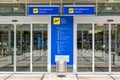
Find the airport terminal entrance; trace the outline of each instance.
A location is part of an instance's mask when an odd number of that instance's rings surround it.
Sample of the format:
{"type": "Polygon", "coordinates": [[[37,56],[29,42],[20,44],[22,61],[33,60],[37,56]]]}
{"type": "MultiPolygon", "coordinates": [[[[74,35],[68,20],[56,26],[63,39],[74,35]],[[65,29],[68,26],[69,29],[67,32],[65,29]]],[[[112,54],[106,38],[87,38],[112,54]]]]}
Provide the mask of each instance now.
{"type": "Polygon", "coordinates": [[[46,23],[13,23],[7,24],[9,23],[2,23],[4,24],[0,24],[0,72],[48,72],[48,24],[46,23]]]}
{"type": "MultiPolygon", "coordinates": [[[[39,18],[39,17],[35,18],[33,17],[29,17],[22,21],[22,20],[18,18],[20,22],[0,22],[0,73],[59,73],[57,72],[56,71],[56,66],[52,66],[51,63],[51,48],[51,42],[54,38],[54,35],[52,39],[51,36],[51,26],[50,17],[39,18]],[[31,21],[26,22],[29,18],[31,21]],[[34,20],[35,22],[32,21],[34,20]]],[[[74,37],[70,39],[73,39],[73,65],[69,67],[67,64],[67,68],[66,73],[74,73],[87,74],[91,73],[96,74],[96,73],[100,74],[109,74],[120,73],[120,23],[118,22],[108,22],[102,21],[104,22],[97,21],[96,16],[95,18],[96,22],[91,21],[91,19],[86,22],[85,22],[87,17],[79,17],[81,18],[75,17],[74,20],[73,33],[74,37]],[[80,20],[84,20],[81,23],[80,20]]],[[[94,17],[90,17],[87,19],[92,18],[94,17]]],[[[7,17],[6,20],[8,19],[7,17]]]]}
{"type": "Polygon", "coordinates": [[[112,23],[109,22],[105,23],[78,23],[77,26],[77,57],[77,71],[78,73],[83,72],[119,72],[120,70],[120,65],[119,60],[120,62],[119,56],[120,58],[120,52],[119,48],[120,44],[120,24],[118,23],[112,23]]]}

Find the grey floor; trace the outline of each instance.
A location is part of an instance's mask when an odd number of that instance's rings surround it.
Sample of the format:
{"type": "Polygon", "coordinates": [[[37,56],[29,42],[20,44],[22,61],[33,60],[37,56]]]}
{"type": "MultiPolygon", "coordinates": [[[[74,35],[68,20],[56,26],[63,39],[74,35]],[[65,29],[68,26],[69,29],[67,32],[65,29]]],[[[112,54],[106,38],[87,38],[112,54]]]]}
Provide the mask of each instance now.
{"type": "Polygon", "coordinates": [[[120,75],[79,75],[67,74],[63,77],[59,76],[55,74],[0,74],[0,80],[103,80],[101,79],[106,80],[120,80],[120,75]]]}

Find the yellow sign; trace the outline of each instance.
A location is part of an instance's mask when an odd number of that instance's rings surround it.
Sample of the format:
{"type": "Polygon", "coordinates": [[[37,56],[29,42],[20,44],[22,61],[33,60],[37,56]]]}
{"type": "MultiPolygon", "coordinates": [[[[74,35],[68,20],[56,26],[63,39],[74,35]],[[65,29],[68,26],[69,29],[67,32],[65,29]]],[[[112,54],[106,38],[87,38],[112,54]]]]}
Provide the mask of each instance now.
{"type": "Polygon", "coordinates": [[[69,13],[71,13],[69,14],[74,13],[74,8],[69,8],[69,13]]]}
{"type": "Polygon", "coordinates": [[[60,24],[60,18],[53,18],[53,24],[58,25],[60,24]]]}
{"type": "Polygon", "coordinates": [[[33,8],[33,13],[37,14],[38,12],[38,8],[33,8]]]}

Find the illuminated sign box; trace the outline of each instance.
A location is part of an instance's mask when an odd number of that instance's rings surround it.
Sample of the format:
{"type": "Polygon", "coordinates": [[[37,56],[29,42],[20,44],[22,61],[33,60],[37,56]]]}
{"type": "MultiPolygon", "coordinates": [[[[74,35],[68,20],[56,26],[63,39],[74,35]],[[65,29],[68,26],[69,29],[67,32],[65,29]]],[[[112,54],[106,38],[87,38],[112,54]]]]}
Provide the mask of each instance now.
{"type": "Polygon", "coordinates": [[[64,15],[94,15],[95,13],[94,9],[95,9],[94,5],[77,5],[73,6],[69,5],[65,5],[64,8],[64,15]]]}
{"type": "Polygon", "coordinates": [[[48,5],[44,6],[35,5],[32,5],[28,6],[28,15],[59,15],[59,6],[57,5],[52,6],[48,5]]]}
{"type": "Polygon", "coordinates": [[[74,17],[72,16],[51,16],[51,64],[52,66],[56,66],[56,62],[59,61],[65,61],[67,62],[67,66],[73,66],[74,55],[73,52],[74,54],[73,46],[74,45],[73,42],[74,35],[73,37],[74,33],[74,26],[73,28],[74,22],[74,17]]]}

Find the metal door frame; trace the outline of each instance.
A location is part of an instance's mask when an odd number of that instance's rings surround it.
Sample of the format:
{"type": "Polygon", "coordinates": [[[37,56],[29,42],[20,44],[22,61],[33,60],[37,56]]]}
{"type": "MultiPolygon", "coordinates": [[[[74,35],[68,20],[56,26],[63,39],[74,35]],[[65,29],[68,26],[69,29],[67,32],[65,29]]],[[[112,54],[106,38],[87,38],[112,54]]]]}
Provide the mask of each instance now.
{"type": "Polygon", "coordinates": [[[74,73],[77,74],[102,74],[100,75],[109,74],[120,74],[120,72],[111,72],[111,65],[112,67],[111,63],[112,65],[111,60],[111,56],[112,58],[111,53],[111,33],[112,29],[111,31],[111,25],[114,24],[120,24],[120,22],[77,22],[79,23],[75,23],[74,26],[75,26],[74,29],[74,73]],[[92,32],[93,30],[92,35],[92,47],[93,45],[92,50],[92,72],[77,72],[77,24],[92,24],[92,32]],[[109,47],[109,71],[107,72],[95,72],[95,56],[93,55],[95,55],[94,51],[95,49],[95,45],[94,47],[95,42],[93,41],[95,41],[95,37],[94,32],[95,24],[98,24],[96,23],[108,24],[109,30],[109,37],[108,35],[109,39],[109,45],[108,43],[109,47]]]}
{"type": "Polygon", "coordinates": [[[13,73],[28,73],[26,74],[33,73],[37,73],[46,74],[51,72],[50,56],[51,42],[50,44],[51,40],[51,35],[50,34],[51,32],[51,28],[50,23],[44,22],[0,22],[0,24],[10,24],[14,26],[14,62],[13,71],[9,71],[11,72],[7,71],[3,72],[4,71],[0,72],[0,73],[4,74],[13,73]],[[33,34],[32,31],[33,29],[33,25],[31,24],[47,24],[47,30],[48,34],[47,32],[48,38],[48,46],[47,55],[48,53],[47,58],[47,65],[48,63],[47,68],[47,72],[33,72],[32,69],[33,65],[32,67],[32,51],[33,51],[32,47],[33,43],[33,41],[32,37],[33,39],[32,34],[33,34]],[[17,72],[16,69],[16,25],[19,24],[30,24],[30,71],[24,72],[17,72]]]}
{"type": "Polygon", "coordinates": [[[93,65],[94,67],[94,56],[93,58],[94,54],[94,31],[93,33],[94,29],[94,22],[78,22],[80,23],[76,23],[74,29],[74,74],[77,74],[75,73],[80,74],[89,74],[93,73],[94,69],[93,65]],[[92,26],[92,47],[93,45],[92,50],[92,63],[93,61],[92,66],[92,72],[77,72],[77,61],[78,63],[77,58],[77,25],[80,24],[91,24],[92,26]]]}
{"type": "Polygon", "coordinates": [[[33,58],[32,55],[33,50],[31,46],[31,48],[30,51],[31,49],[31,73],[37,73],[46,74],[51,72],[51,62],[50,64],[51,57],[50,59],[51,53],[50,51],[51,47],[51,27],[49,23],[43,22],[32,22],[31,25],[31,45],[32,47],[33,45],[33,35],[32,37],[33,31],[33,24],[47,24],[47,32],[48,38],[48,42],[47,55],[47,72],[33,72],[32,69],[33,71],[32,65],[33,67],[32,62],[33,62],[32,59],[33,58]]]}

